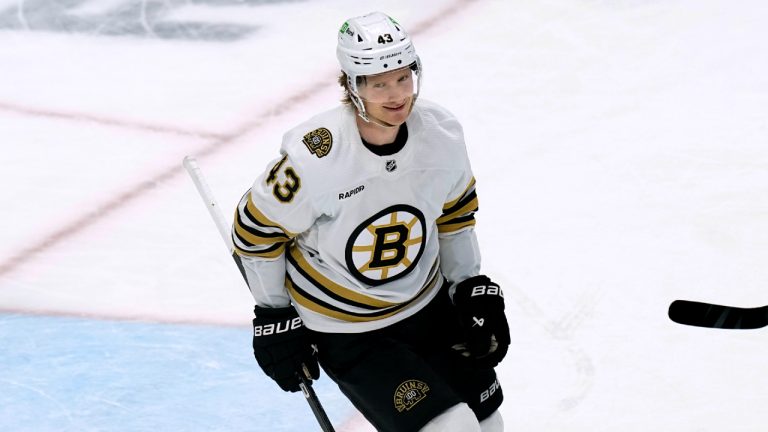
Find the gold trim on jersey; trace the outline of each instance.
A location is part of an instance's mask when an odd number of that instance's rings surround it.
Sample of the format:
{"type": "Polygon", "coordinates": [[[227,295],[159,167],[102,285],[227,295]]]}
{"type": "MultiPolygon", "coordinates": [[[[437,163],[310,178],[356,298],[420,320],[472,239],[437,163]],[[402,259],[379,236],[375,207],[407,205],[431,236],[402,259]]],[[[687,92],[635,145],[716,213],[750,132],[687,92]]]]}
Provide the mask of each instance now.
{"type": "Polygon", "coordinates": [[[264,258],[271,259],[276,258],[283,254],[287,243],[291,241],[292,233],[286,231],[283,227],[268,218],[253,204],[249,190],[242,198],[235,212],[233,227],[231,234],[236,253],[243,256],[264,258]]]}
{"type": "Polygon", "coordinates": [[[246,241],[250,245],[271,245],[277,243],[283,243],[291,240],[284,233],[265,233],[259,230],[244,224],[238,214],[236,214],[235,222],[234,226],[235,232],[241,239],[246,241]]]}
{"type": "Polygon", "coordinates": [[[438,226],[438,232],[442,234],[443,233],[447,233],[456,232],[465,228],[473,226],[476,224],[476,221],[473,219],[468,221],[457,223],[443,224],[438,226]]]}
{"type": "Polygon", "coordinates": [[[469,183],[463,192],[455,199],[449,202],[445,203],[444,207],[443,208],[445,209],[450,208],[456,205],[470,190],[474,188],[476,181],[474,177],[472,177],[469,183]]]}
{"type": "Polygon", "coordinates": [[[236,245],[235,250],[238,255],[257,258],[262,258],[269,259],[276,258],[282,255],[285,251],[286,245],[285,243],[280,243],[276,248],[258,252],[250,252],[236,245]]]}
{"type": "Polygon", "coordinates": [[[478,210],[479,206],[475,187],[475,180],[473,176],[464,192],[458,198],[447,203],[443,207],[443,213],[436,221],[439,233],[451,233],[475,225],[474,213],[478,210]]]}
{"type": "Polygon", "coordinates": [[[436,224],[443,224],[448,223],[454,219],[468,214],[477,211],[478,207],[478,200],[476,196],[471,196],[469,201],[468,201],[461,206],[455,209],[446,209],[443,211],[448,211],[448,213],[444,213],[437,219],[436,224]]]}
{"type": "Polygon", "coordinates": [[[374,298],[349,289],[329,279],[313,267],[305,258],[299,248],[294,245],[289,251],[289,261],[295,268],[301,272],[304,277],[314,285],[321,289],[331,292],[327,294],[334,294],[333,297],[354,302],[357,307],[363,307],[367,306],[377,308],[385,308],[399,305],[396,303],[389,302],[374,298]]]}
{"type": "MultiPolygon", "coordinates": [[[[287,275],[285,285],[293,300],[301,306],[322,315],[343,321],[352,322],[368,322],[375,321],[387,318],[407,309],[417,303],[436,288],[439,288],[442,284],[443,277],[438,269],[415,297],[410,300],[389,308],[382,309],[368,313],[352,312],[330,304],[314,297],[296,285],[294,281],[287,275]]],[[[435,265],[432,269],[437,269],[437,259],[435,265]]]]}
{"type": "Polygon", "coordinates": [[[248,211],[253,217],[253,221],[258,224],[263,226],[272,227],[280,229],[284,234],[290,238],[296,237],[298,235],[286,229],[278,223],[273,221],[261,212],[253,201],[250,192],[247,195],[247,200],[246,207],[248,211]]]}

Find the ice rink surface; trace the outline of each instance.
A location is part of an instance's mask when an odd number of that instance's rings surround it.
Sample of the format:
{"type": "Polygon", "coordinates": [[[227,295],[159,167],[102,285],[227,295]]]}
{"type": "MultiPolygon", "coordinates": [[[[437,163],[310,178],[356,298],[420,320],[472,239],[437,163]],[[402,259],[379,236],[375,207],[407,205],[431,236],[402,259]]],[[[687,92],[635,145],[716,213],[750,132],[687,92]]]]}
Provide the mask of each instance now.
{"type": "MultiPolygon", "coordinates": [[[[0,201],[3,205],[0,239],[0,431],[301,431],[318,430],[302,397],[284,393],[260,373],[250,351],[251,298],[180,163],[185,154],[196,155],[222,207],[230,209],[277,152],[283,130],[337,103],[335,32],[345,18],[378,9],[396,17],[412,34],[426,71],[422,97],[439,102],[455,113],[464,125],[481,203],[477,228],[486,271],[505,288],[513,342],[499,371],[506,398],[502,409],[508,431],[767,431],[768,427],[768,330],[719,331],[679,326],[666,319],[667,305],[677,297],[746,307],[768,304],[768,3],[763,1],[673,0],[539,0],[311,1],[265,0],[0,0],[0,201]]],[[[315,387],[339,431],[371,431],[325,376],[315,387]]]]}

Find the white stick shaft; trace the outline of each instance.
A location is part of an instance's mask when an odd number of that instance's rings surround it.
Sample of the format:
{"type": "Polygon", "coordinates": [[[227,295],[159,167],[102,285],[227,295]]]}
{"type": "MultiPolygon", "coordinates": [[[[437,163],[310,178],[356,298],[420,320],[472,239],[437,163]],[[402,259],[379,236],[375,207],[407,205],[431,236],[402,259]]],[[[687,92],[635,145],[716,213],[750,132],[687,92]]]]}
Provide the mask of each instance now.
{"type": "MultiPolygon", "coordinates": [[[[213,194],[204,177],[196,159],[190,156],[186,156],[183,161],[183,165],[193,181],[211,216],[214,221],[221,236],[229,251],[237,265],[247,284],[247,277],[240,258],[234,251],[233,243],[229,231],[230,228],[213,196],[213,194]]],[[[334,432],[334,428],[315,393],[311,385],[311,381],[307,372],[304,372],[308,377],[300,377],[301,381],[300,386],[311,409],[316,419],[320,425],[322,431],[327,432],[334,432]]],[[[305,371],[307,366],[302,365],[305,371]]]]}
{"type": "Polygon", "coordinates": [[[190,156],[186,156],[183,161],[183,165],[190,176],[196,187],[208,210],[210,215],[215,223],[221,237],[227,247],[230,254],[235,250],[230,235],[230,225],[224,217],[213,195],[212,191],[206,181],[196,159],[190,156]]]}

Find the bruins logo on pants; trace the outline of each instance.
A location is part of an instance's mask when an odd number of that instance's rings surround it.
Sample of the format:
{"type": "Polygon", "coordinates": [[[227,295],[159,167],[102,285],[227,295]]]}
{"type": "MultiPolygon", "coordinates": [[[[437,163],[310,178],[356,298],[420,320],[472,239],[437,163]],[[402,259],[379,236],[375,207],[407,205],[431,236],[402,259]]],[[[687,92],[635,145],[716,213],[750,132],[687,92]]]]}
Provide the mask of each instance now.
{"type": "Polygon", "coordinates": [[[426,383],[418,380],[409,380],[402,383],[396,390],[394,396],[394,403],[395,407],[398,412],[408,411],[421,401],[426,398],[430,388],[426,383]]]}
{"type": "Polygon", "coordinates": [[[380,285],[406,275],[414,269],[422,254],[426,243],[426,227],[424,215],[420,210],[408,205],[400,204],[384,209],[368,219],[355,229],[347,242],[346,253],[346,263],[351,273],[360,280],[370,285],[380,285]]]}

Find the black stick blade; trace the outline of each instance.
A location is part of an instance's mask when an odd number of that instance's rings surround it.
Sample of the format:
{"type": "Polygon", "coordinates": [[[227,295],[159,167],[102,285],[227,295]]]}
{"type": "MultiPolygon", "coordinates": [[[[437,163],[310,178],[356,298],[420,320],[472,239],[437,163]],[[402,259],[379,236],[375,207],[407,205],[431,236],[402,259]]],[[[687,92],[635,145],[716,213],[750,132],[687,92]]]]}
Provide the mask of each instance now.
{"type": "Polygon", "coordinates": [[[670,319],[676,323],[693,326],[726,329],[755,329],[768,326],[768,306],[753,308],[743,308],[683,300],[676,300],[670,305],[668,313],[670,319]]]}

